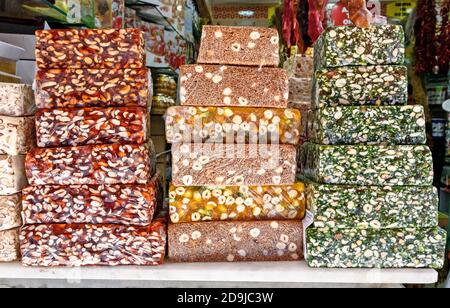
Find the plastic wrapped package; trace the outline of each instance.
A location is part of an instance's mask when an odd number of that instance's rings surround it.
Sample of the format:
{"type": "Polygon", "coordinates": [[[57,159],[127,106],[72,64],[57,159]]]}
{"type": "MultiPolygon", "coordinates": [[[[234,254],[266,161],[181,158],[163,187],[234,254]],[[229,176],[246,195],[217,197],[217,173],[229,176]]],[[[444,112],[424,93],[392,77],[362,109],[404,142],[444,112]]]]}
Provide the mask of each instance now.
{"type": "Polygon", "coordinates": [[[423,228],[434,227],[438,225],[438,209],[439,201],[437,188],[430,186],[388,186],[384,187],[374,186],[353,186],[325,185],[313,183],[308,183],[306,192],[308,208],[315,216],[314,227],[321,228],[327,227],[340,229],[351,228],[365,229],[370,228],[376,229],[385,228],[423,228]]]}
{"type": "Polygon", "coordinates": [[[16,228],[22,226],[21,209],[22,211],[21,193],[13,195],[7,196],[0,196],[0,231],[3,231],[16,228]]]}
{"type": "Polygon", "coordinates": [[[122,107],[120,108],[91,108],[71,109],[67,108],[61,109],[39,109],[36,115],[36,123],[37,143],[39,147],[54,147],[77,146],[95,144],[125,143],[142,144],[147,140],[147,129],[149,125],[148,113],[147,109],[139,107],[122,107]]]}
{"type": "Polygon", "coordinates": [[[328,184],[374,186],[428,186],[433,184],[433,164],[431,151],[428,147],[423,145],[379,146],[370,145],[370,146],[359,145],[351,146],[328,146],[306,143],[302,146],[300,163],[302,174],[318,183],[328,184]]]}
{"type": "Polygon", "coordinates": [[[311,102],[312,84],[312,78],[302,78],[293,77],[289,78],[289,100],[290,102],[295,101],[302,101],[311,102]]]}
{"type": "Polygon", "coordinates": [[[167,111],[166,124],[166,136],[169,143],[191,142],[200,143],[247,143],[255,144],[259,143],[286,144],[298,144],[301,133],[301,115],[300,111],[293,109],[279,109],[228,107],[195,107],[180,106],[176,107],[172,107],[167,111]]]}
{"type": "Polygon", "coordinates": [[[409,106],[391,106],[375,107],[371,106],[363,107],[330,107],[317,110],[308,118],[309,124],[309,134],[310,140],[319,144],[330,145],[361,144],[403,144],[407,145],[420,144],[425,144],[427,140],[425,123],[426,124],[424,108],[421,105],[409,106]]]}
{"type": "Polygon", "coordinates": [[[56,108],[107,107],[114,107],[135,106],[146,107],[148,103],[150,95],[150,88],[149,70],[145,68],[137,69],[89,69],[58,69],[38,70],[36,77],[36,103],[39,108],[47,108],[51,109],[56,108]]]}
{"type": "Polygon", "coordinates": [[[281,108],[286,108],[288,100],[288,77],[285,70],[277,68],[265,68],[238,66],[213,65],[186,65],[181,67],[180,74],[180,99],[181,105],[190,106],[219,106],[281,108]]]}
{"type": "Polygon", "coordinates": [[[64,30],[40,30],[36,31],[36,62],[39,69],[72,68],[106,68],[110,69],[141,68],[145,67],[144,41],[142,32],[137,29],[89,29],[85,30],[79,29],[68,29],[64,30]]]}
{"type": "Polygon", "coordinates": [[[315,45],[314,60],[316,69],[346,66],[385,65],[403,64],[405,57],[404,36],[403,27],[400,25],[373,25],[367,28],[343,26],[329,28],[322,33],[315,45]]]}
{"type": "Polygon", "coordinates": [[[315,74],[312,97],[313,109],[317,109],[330,106],[349,105],[406,105],[408,98],[408,88],[407,67],[398,65],[368,66],[346,67],[318,70],[315,74]]]}
{"type": "Polygon", "coordinates": [[[36,186],[28,187],[23,190],[23,214],[24,224],[106,224],[116,224],[138,226],[146,226],[151,223],[158,203],[157,198],[158,186],[157,179],[155,178],[147,185],[84,185],[62,186],[36,186]]]}
{"type": "Polygon", "coordinates": [[[263,261],[295,261],[303,259],[303,231],[302,222],[298,221],[255,221],[251,222],[212,222],[169,224],[168,232],[169,248],[169,260],[175,262],[218,262],[263,261]]]}
{"type": "Polygon", "coordinates": [[[172,146],[173,174],[173,184],[176,186],[211,186],[215,185],[238,186],[281,185],[292,185],[295,181],[295,177],[297,169],[296,164],[296,148],[291,145],[246,145],[242,144],[238,145],[228,144],[176,144],[172,146]]]}
{"type": "Polygon", "coordinates": [[[12,262],[17,260],[20,258],[19,245],[19,229],[14,229],[10,230],[0,231],[0,262],[12,262]]]}
{"type": "Polygon", "coordinates": [[[35,100],[32,87],[31,85],[20,84],[6,83],[0,83],[0,115],[17,117],[22,116],[26,116],[33,115],[36,109],[35,100]]]}
{"type": "Polygon", "coordinates": [[[441,269],[444,265],[446,242],[446,231],[436,227],[434,228],[412,229],[384,229],[380,230],[370,229],[366,230],[356,229],[319,229],[311,228],[307,229],[307,248],[306,259],[309,266],[315,268],[321,267],[336,268],[430,268],[441,269]]]}
{"type": "Polygon", "coordinates": [[[27,266],[54,267],[59,266],[75,267],[96,265],[101,266],[135,265],[144,266],[159,265],[163,263],[166,243],[166,224],[160,221],[154,221],[150,226],[138,227],[119,225],[67,224],[41,225],[29,225],[22,228],[20,235],[20,245],[22,257],[22,265],[27,266]]]}
{"type": "Polygon", "coordinates": [[[203,64],[220,64],[252,66],[272,66],[277,67],[280,61],[279,52],[279,35],[276,29],[267,28],[245,27],[205,26],[204,25],[202,33],[201,44],[198,59],[198,63],[203,64]]]}
{"type": "Polygon", "coordinates": [[[299,182],[293,185],[275,186],[226,186],[180,187],[170,186],[169,196],[170,216],[172,223],[183,223],[201,221],[217,221],[221,220],[238,221],[269,220],[282,220],[286,219],[299,220],[304,219],[306,206],[305,185],[299,182]]]}
{"type": "Polygon", "coordinates": [[[12,156],[4,155],[0,155],[0,195],[11,195],[15,194],[19,192],[28,184],[26,175],[25,170],[25,156],[23,155],[12,156]]]}
{"type": "Polygon", "coordinates": [[[21,154],[26,154],[31,148],[35,146],[36,141],[35,128],[35,121],[34,117],[19,117],[1,116],[0,114],[0,155],[9,155],[13,156],[21,154]]]}
{"type": "Polygon", "coordinates": [[[154,85],[155,95],[162,95],[174,98],[175,100],[177,97],[177,82],[175,77],[170,75],[164,74],[158,74],[155,76],[154,85]]]}
{"type": "Polygon", "coordinates": [[[155,173],[155,155],[153,145],[150,141],[148,144],[140,145],[123,145],[119,144],[86,146],[61,148],[37,148],[28,153],[26,161],[26,166],[27,176],[31,185],[35,186],[44,185],[91,185],[114,184],[147,184],[155,173]]]}

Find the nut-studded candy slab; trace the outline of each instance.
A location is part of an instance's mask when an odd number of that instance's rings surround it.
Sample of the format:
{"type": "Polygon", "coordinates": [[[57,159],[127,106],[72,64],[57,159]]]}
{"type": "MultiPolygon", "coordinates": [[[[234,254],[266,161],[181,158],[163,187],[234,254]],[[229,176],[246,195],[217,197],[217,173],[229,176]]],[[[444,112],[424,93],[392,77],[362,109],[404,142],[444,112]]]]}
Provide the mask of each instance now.
{"type": "Polygon", "coordinates": [[[22,224],[21,212],[22,208],[22,202],[21,193],[13,195],[7,196],[0,196],[0,231],[2,231],[20,227],[22,224]]]}
{"type": "Polygon", "coordinates": [[[12,195],[18,193],[28,184],[26,175],[25,170],[25,156],[23,155],[12,156],[4,155],[0,155],[0,195],[12,195]]]}
{"type": "Polygon", "coordinates": [[[316,69],[347,66],[384,65],[403,64],[405,56],[404,37],[403,27],[400,25],[374,25],[367,28],[363,28],[348,26],[332,27],[323,32],[315,45],[314,60],[316,69]]]}
{"type": "Polygon", "coordinates": [[[159,265],[164,262],[166,239],[165,223],[156,220],[148,227],[138,227],[118,225],[68,224],[44,225],[29,225],[22,228],[20,235],[20,243],[22,258],[22,264],[26,266],[34,266],[49,267],[64,266],[73,267],[97,265],[102,266],[134,265],[145,266],[159,265]]]}
{"type": "Polygon", "coordinates": [[[261,143],[284,144],[291,144],[295,145],[299,143],[301,134],[301,115],[300,111],[293,109],[239,108],[241,107],[195,107],[179,106],[169,108],[167,112],[166,123],[166,136],[169,143],[193,142],[198,143],[235,143],[256,144],[261,143]]]}
{"type": "Polygon", "coordinates": [[[279,52],[279,35],[276,29],[249,27],[204,26],[202,34],[200,51],[199,52],[198,63],[205,64],[222,64],[250,66],[272,66],[277,67],[280,61],[279,52]]]}
{"type": "Polygon", "coordinates": [[[310,267],[343,268],[430,268],[441,269],[444,265],[446,242],[446,231],[436,226],[435,228],[402,229],[386,229],[380,230],[370,229],[366,230],[354,229],[325,229],[307,228],[307,253],[305,253],[307,262],[310,267]]]}
{"type": "Polygon", "coordinates": [[[83,185],[61,186],[35,186],[27,187],[23,192],[23,214],[24,224],[59,224],[63,223],[74,224],[84,223],[91,224],[117,224],[137,226],[146,226],[151,223],[157,204],[157,184],[156,179],[147,185],[83,185]]]}
{"type": "Polygon", "coordinates": [[[221,220],[238,221],[269,220],[278,220],[291,219],[300,220],[304,218],[306,205],[305,185],[299,182],[293,185],[267,186],[221,186],[185,187],[176,187],[171,185],[169,194],[170,216],[172,223],[180,223],[202,221],[217,221],[221,220]]]}
{"type": "Polygon", "coordinates": [[[315,216],[314,226],[320,228],[326,227],[343,229],[348,228],[357,228],[362,229],[399,228],[434,227],[438,225],[438,209],[439,201],[437,188],[430,186],[388,186],[384,187],[374,186],[354,186],[326,185],[309,183],[306,191],[308,208],[315,216]]]}
{"type": "Polygon", "coordinates": [[[424,109],[422,105],[408,106],[383,106],[377,107],[373,106],[357,107],[350,106],[348,107],[329,107],[317,110],[308,118],[310,131],[309,130],[310,140],[319,144],[334,145],[357,144],[400,144],[409,145],[426,143],[426,123],[424,109]]]}
{"type": "Polygon", "coordinates": [[[14,229],[10,230],[0,231],[0,262],[10,262],[18,260],[20,258],[19,245],[19,229],[14,229]]]}
{"type": "Polygon", "coordinates": [[[35,146],[36,141],[35,126],[35,117],[17,117],[1,116],[0,114],[0,154],[13,155],[26,154],[31,148],[35,146]]]}
{"type": "Polygon", "coordinates": [[[292,185],[295,181],[295,177],[297,169],[296,164],[296,148],[291,145],[255,145],[241,144],[237,145],[229,144],[176,144],[172,146],[173,160],[173,184],[176,186],[209,186],[218,185],[235,186],[282,185],[292,185]]]}
{"type": "Polygon", "coordinates": [[[38,70],[36,77],[36,103],[38,108],[56,108],[105,107],[114,107],[135,106],[146,107],[150,96],[149,85],[149,72],[146,68],[136,69],[84,69],[56,69],[38,70]]]}
{"type": "Polygon", "coordinates": [[[297,261],[303,259],[303,231],[302,222],[298,221],[256,221],[252,222],[211,222],[170,224],[168,229],[169,249],[169,259],[174,262],[223,262],[268,261],[297,261]]]}
{"type": "Polygon", "coordinates": [[[206,65],[186,65],[181,67],[180,74],[180,99],[181,105],[188,106],[220,106],[280,108],[287,108],[288,96],[288,77],[285,70],[277,68],[265,68],[234,66],[206,65]]]}
{"type": "Polygon", "coordinates": [[[319,183],[327,184],[373,186],[430,186],[433,182],[433,165],[431,150],[426,145],[377,146],[373,145],[331,146],[318,145],[311,143],[307,143],[302,146],[299,162],[302,174],[319,183]]]}
{"type": "Polygon", "coordinates": [[[39,147],[54,147],[77,146],[96,144],[129,143],[136,144],[142,144],[147,140],[148,113],[147,109],[139,107],[122,107],[120,108],[92,108],[72,109],[68,108],[60,109],[39,109],[36,115],[36,123],[37,143],[39,147]]]}
{"type": "Polygon", "coordinates": [[[155,173],[155,157],[153,145],[150,141],[149,144],[139,145],[123,145],[119,144],[86,146],[62,148],[38,148],[34,149],[27,155],[26,166],[27,176],[31,185],[35,186],[46,185],[86,185],[121,184],[147,184],[155,173]]]}
{"type": "Polygon", "coordinates": [[[33,115],[36,109],[35,100],[33,92],[32,86],[30,85],[7,83],[0,82],[0,115],[16,117],[23,116],[28,116],[33,115]]]}
{"type": "Polygon", "coordinates": [[[289,102],[302,101],[311,102],[312,82],[312,78],[302,78],[293,77],[289,78],[289,102]]]}
{"type": "Polygon", "coordinates": [[[373,105],[377,106],[400,105],[406,105],[408,96],[407,86],[408,88],[407,67],[398,65],[379,65],[377,66],[366,66],[346,67],[318,70],[315,74],[312,98],[313,109],[317,109],[332,106],[348,106],[373,105]]]}
{"type": "Polygon", "coordinates": [[[142,32],[138,29],[90,29],[86,30],[74,29],[67,29],[65,30],[40,30],[36,31],[36,61],[39,69],[72,68],[117,68],[121,69],[132,68],[143,68],[145,64],[144,41],[142,32]]]}

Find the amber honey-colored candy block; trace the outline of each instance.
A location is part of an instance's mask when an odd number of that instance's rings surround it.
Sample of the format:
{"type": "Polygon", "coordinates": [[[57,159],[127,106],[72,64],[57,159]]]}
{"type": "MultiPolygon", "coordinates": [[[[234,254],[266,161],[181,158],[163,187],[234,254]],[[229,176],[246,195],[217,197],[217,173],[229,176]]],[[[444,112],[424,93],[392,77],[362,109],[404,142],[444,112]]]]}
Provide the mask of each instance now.
{"type": "Polygon", "coordinates": [[[22,224],[21,212],[22,208],[22,202],[21,193],[8,196],[0,196],[0,231],[3,231],[20,227],[22,224]]]}
{"type": "Polygon", "coordinates": [[[193,142],[198,143],[236,143],[255,144],[260,143],[283,144],[298,144],[300,140],[302,119],[300,111],[293,109],[222,107],[195,107],[180,106],[168,108],[166,122],[166,136],[169,143],[193,142]]]}
{"type": "Polygon", "coordinates": [[[74,224],[86,223],[93,224],[116,224],[136,226],[146,226],[151,223],[157,206],[158,190],[156,180],[146,185],[83,185],[61,186],[31,186],[23,190],[23,214],[24,224],[59,224],[63,223],[74,224]]]}
{"type": "Polygon", "coordinates": [[[36,80],[36,103],[38,108],[63,108],[67,107],[71,108],[88,107],[114,107],[135,106],[146,107],[150,98],[151,79],[149,79],[149,70],[145,68],[135,69],[92,69],[81,68],[77,69],[43,69],[37,71],[36,80]]]}
{"type": "Polygon", "coordinates": [[[35,126],[35,117],[19,117],[1,116],[0,114],[0,155],[15,155],[26,154],[31,148],[35,146],[36,141],[35,126]]]}
{"type": "Polygon", "coordinates": [[[12,156],[4,155],[0,155],[0,195],[12,195],[18,193],[28,184],[26,175],[25,170],[25,156],[23,155],[12,156]]]}
{"type": "Polygon", "coordinates": [[[180,99],[181,105],[188,106],[219,106],[252,107],[279,108],[287,108],[289,90],[288,83],[288,77],[285,70],[277,68],[262,68],[252,67],[217,65],[186,65],[181,67],[180,72],[180,99]]]}
{"type": "Polygon", "coordinates": [[[66,29],[64,30],[40,30],[36,31],[36,62],[39,69],[70,68],[139,68],[145,67],[144,41],[142,32],[138,29],[66,29]]]}
{"type": "Polygon", "coordinates": [[[31,85],[8,83],[0,82],[0,115],[16,117],[33,115],[36,109],[35,100],[32,87],[31,85]]]}
{"type": "Polygon", "coordinates": [[[277,67],[280,61],[279,50],[279,35],[276,29],[252,27],[205,26],[204,25],[202,34],[201,45],[198,58],[198,63],[205,64],[222,64],[252,66],[272,66],[277,67]]]}
{"type": "Polygon", "coordinates": [[[44,185],[85,185],[120,184],[147,184],[155,173],[155,158],[153,145],[150,143],[141,145],[125,144],[100,145],[60,148],[38,148],[34,149],[27,155],[26,164],[27,176],[31,185],[35,186],[44,185]]]}
{"type": "Polygon", "coordinates": [[[169,249],[168,253],[170,261],[177,262],[229,262],[262,261],[297,261],[303,259],[303,227],[301,221],[291,221],[263,221],[241,222],[211,222],[170,224],[168,229],[169,249]]]}
{"type": "Polygon", "coordinates": [[[40,225],[31,225],[23,227],[20,234],[20,243],[22,258],[22,265],[29,266],[52,267],[62,266],[73,267],[98,265],[105,266],[132,265],[149,266],[162,264],[165,256],[166,236],[166,224],[160,221],[155,221],[150,226],[142,227],[137,227],[120,225],[68,224],[40,225]]]}
{"type": "Polygon", "coordinates": [[[20,258],[19,247],[19,229],[14,229],[10,230],[0,231],[0,262],[10,262],[18,260],[20,258]]]}
{"type": "Polygon", "coordinates": [[[306,206],[305,185],[299,182],[293,185],[253,186],[228,186],[178,187],[171,185],[169,193],[170,219],[172,223],[181,223],[203,221],[243,221],[266,220],[282,220],[286,219],[299,220],[304,219],[306,206]]]}
{"type": "Polygon", "coordinates": [[[37,144],[40,147],[54,147],[77,146],[96,144],[126,143],[141,144],[145,142],[147,138],[148,118],[148,113],[147,109],[139,107],[122,107],[120,108],[90,108],[72,109],[68,108],[58,109],[39,109],[36,115],[36,122],[37,144]]]}
{"type": "Polygon", "coordinates": [[[284,185],[290,185],[294,183],[297,169],[296,164],[296,148],[291,145],[268,145],[228,144],[176,144],[172,146],[173,160],[173,184],[176,186],[203,186],[222,185],[230,186],[284,185]]]}

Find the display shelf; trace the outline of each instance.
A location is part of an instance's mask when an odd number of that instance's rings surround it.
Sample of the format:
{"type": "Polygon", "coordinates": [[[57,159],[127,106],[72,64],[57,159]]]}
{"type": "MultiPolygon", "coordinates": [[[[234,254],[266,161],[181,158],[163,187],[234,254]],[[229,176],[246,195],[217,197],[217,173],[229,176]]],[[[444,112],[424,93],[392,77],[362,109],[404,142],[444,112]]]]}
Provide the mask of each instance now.
{"type": "Polygon", "coordinates": [[[157,267],[95,267],[73,268],[32,268],[22,267],[18,262],[12,263],[0,264],[0,279],[14,279],[81,280],[149,281],[222,282],[255,282],[274,283],[278,282],[293,283],[375,284],[427,284],[436,283],[439,274],[433,269],[386,269],[382,270],[374,269],[317,269],[309,268],[305,262],[268,262],[246,263],[225,263],[167,264],[157,267]]]}

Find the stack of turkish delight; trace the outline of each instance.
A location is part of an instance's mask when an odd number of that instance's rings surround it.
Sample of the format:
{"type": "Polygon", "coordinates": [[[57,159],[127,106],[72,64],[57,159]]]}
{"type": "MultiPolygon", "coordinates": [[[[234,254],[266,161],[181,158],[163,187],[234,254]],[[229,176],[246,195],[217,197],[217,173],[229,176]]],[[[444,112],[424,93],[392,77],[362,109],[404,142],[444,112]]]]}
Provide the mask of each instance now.
{"type": "Polygon", "coordinates": [[[25,173],[25,156],[30,149],[34,147],[35,143],[34,122],[35,103],[31,85],[3,83],[0,83],[0,262],[10,262],[19,259],[19,228],[22,224],[21,213],[21,193],[23,188],[27,185],[27,181],[25,173]]]}
{"type": "Polygon", "coordinates": [[[153,265],[162,264],[165,254],[166,234],[164,221],[152,220],[157,206],[158,179],[155,173],[155,155],[152,144],[147,135],[148,117],[149,80],[144,57],[142,32],[134,29],[114,30],[46,30],[37,32],[36,58],[38,67],[36,100],[37,104],[36,122],[37,148],[28,154],[26,161],[26,173],[31,186],[23,191],[23,212],[24,226],[20,235],[20,242],[23,264],[28,266],[153,265]]]}
{"type": "Polygon", "coordinates": [[[166,124],[167,140],[172,143],[173,170],[173,182],[170,189],[169,259],[176,262],[261,261],[298,260],[303,258],[302,221],[305,214],[305,184],[295,181],[296,167],[296,146],[299,142],[301,133],[301,113],[297,110],[287,108],[289,91],[288,77],[284,70],[277,68],[279,61],[279,37],[276,30],[251,27],[204,26],[198,64],[180,67],[180,96],[181,106],[170,108],[167,113],[166,124]]]}
{"type": "Polygon", "coordinates": [[[315,48],[315,74],[313,98],[314,115],[308,128],[312,142],[304,145],[302,153],[303,174],[313,181],[308,186],[308,207],[315,216],[313,226],[306,231],[307,261],[311,267],[366,268],[439,268],[443,267],[446,233],[438,227],[438,200],[437,191],[433,186],[433,165],[431,151],[426,145],[425,117],[423,106],[407,106],[407,69],[403,66],[404,56],[404,36],[401,26],[390,25],[386,26],[372,26],[366,29],[354,27],[338,27],[329,29],[319,38],[315,48]]]}

